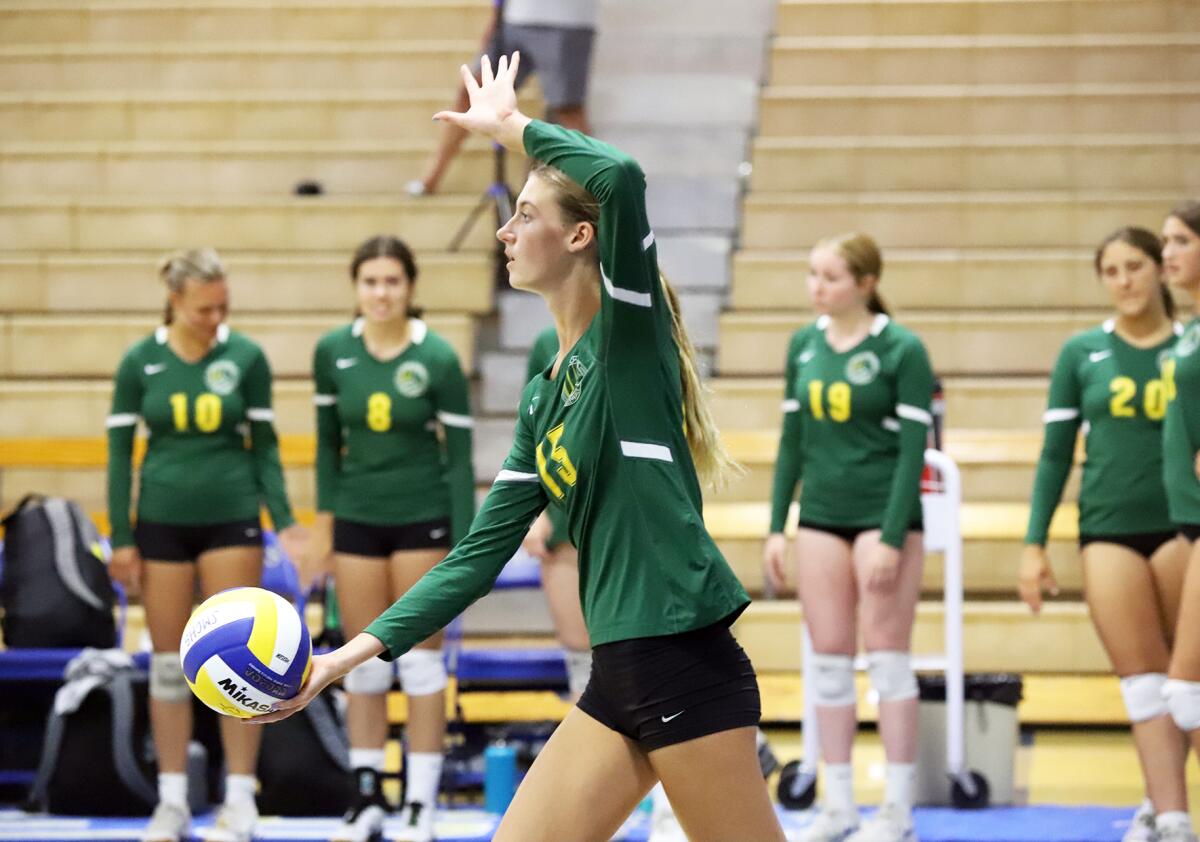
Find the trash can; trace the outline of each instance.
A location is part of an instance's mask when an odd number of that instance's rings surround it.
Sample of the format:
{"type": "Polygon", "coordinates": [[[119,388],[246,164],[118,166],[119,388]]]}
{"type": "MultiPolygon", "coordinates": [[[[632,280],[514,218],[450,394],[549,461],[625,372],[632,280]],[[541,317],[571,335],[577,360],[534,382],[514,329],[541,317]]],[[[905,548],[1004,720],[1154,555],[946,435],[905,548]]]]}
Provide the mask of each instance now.
{"type": "MultiPolygon", "coordinates": [[[[1017,706],[1021,699],[1023,686],[1021,676],[1013,674],[967,674],[964,681],[964,742],[967,768],[981,774],[989,784],[991,805],[1006,805],[1013,803],[1015,754],[1019,737],[1017,706]]],[[[916,803],[937,806],[952,805],[947,766],[946,684],[944,674],[919,675],[919,737],[916,767],[916,803]]]]}

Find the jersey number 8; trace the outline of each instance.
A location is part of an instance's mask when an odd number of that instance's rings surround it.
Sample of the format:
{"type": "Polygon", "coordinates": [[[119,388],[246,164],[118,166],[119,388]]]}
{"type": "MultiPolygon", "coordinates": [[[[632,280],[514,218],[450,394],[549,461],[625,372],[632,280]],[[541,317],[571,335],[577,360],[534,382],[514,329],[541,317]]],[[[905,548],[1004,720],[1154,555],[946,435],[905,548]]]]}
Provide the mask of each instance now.
{"type": "Polygon", "coordinates": [[[385,392],[375,392],[368,397],[366,421],[368,427],[371,431],[382,433],[390,430],[392,422],[392,400],[385,392]]]}
{"type": "MultiPolygon", "coordinates": [[[[201,432],[206,433],[214,432],[220,427],[222,416],[222,408],[221,399],[215,394],[206,392],[196,396],[193,413],[196,428],[201,432]]],[[[188,406],[188,397],[186,393],[172,393],[169,398],[172,409],[176,431],[185,432],[189,429],[188,406]]]]}

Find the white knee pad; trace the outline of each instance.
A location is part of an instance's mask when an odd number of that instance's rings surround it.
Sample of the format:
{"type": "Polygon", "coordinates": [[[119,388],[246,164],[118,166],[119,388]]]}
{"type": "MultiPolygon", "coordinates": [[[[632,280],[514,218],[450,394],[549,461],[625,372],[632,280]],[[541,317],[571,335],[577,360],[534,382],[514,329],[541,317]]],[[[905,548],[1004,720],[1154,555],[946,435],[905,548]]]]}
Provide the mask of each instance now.
{"type": "Polygon", "coordinates": [[[398,658],[400,680],[403,691],[410,696],[422,696],[437,693],[445,689],[448,679],[442,650],[413,649],[398,658]]]}
{"type": "Polygon", "coordinates": [[[170,702],[184,702],[190,700],[191,694],[186,681],[179,652],[163,652],[151,654],[149,674],[149,695],[158,700],[170,702]]]}
{"type": "Polygon", "coordinates": [[[1167,703],[1164,694],[1164,686],[1167,680],[1166,675],[1161,673],[1148,673],[1128,676],[1120,679],[1120,688],[1129,719],[1133,723],[1139,723],[1151,720],[1168,713],[1167,703]]]}
{"type": "Polygon", "coordinates": [[[1188,733],[1200,727],[1200,682],[1169,679],[1164,682],[1163,693],[1165,697],[1168,709],[1177,725],[1183,732],[1188,733]]]}
{"type": "Polygon", "coordinates": [[[567,649],[564,653],[564,658],[567,671],[568,689],[572,696],[579,697],[586,687],[590,678],[592,667],[592,652],[588,650],[575,650],[567,649]]]}
{"type": "Polygon", "coordinates": [[[374,657],[353,668],[345,677],[344,688],[349,693],[367,695],[378,695],[385,694],[391,689],[395,675],[393,663],[374,657]]]}
{"type": "Polygon", "coordinates": [[[855,688],[853,660],[850,656],[814,653],[805,671],[806,683],[806,691],[814,694],[816,704],[820,706],[845,706],[854,705],[857,697],[855,688]]]}
{"type": "Polygon", "coordinates": [[[878,694],[880,701],[901,701],[914,698],[919,694],[916,677],[912,669],[910,653],[905,651],[876,651],[867,653],[868,671],[872,686],[878,694]]]}

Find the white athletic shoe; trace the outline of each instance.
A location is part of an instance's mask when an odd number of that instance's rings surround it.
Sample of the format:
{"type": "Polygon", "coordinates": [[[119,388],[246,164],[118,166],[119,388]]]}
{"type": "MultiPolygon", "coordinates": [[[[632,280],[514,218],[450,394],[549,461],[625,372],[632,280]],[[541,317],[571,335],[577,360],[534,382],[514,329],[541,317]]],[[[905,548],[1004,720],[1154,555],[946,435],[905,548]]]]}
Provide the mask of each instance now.
{"type": "Polygon", "coordinates": [[[1144,800],[1131,819],[1129,828],[1122,838],[1122,842],[1157,842],[1159,836],[1156,828],[1154,808],[1150,801],[1144,800]]]}
{"type": "Polygon", "coordinates": [[[647,842],[688,842],[688,838],[671,810],[667,809],[661,809],[654,812],[651,818],[651,828],[647,842]]]}
{"type": "Polygon", "coordinates": [[[259,816],[256,805],[250,800],[223,804],[218,811],[213,825],[200,833],[199,838],[204,842],[251,842],[259,816]]]}
{"type": "Polygon", "coordinates": [[[846,839],[859,828],[859,816],[857,811],[845,811],[832,809],[822,806],[820,810],[814,817],[811,823],[804,827],[796,838],[796,842],[841,842],[846,839]]]}
{"type": "Polygon", "coordinates": [[[406,182],[405,191],[408,196],[416,198],[427,195],[427,189],[423,181],[417,179],[406,182]]]}
{"type": "Polygon", "coordinates": [[[863,823],[860,829],[847,838],[847,842],[917,842],[910,810],[895,804],[884,804],[868,819],[863,823]]]}
{"type": "Polygon", "coordinates": [[[418,802],[410,802],[405,804],[400,813],[399,820],[399,829],[391,836],[395,842],[434,842],[435,837],[436,805],[428,805],[418,802]]]}
{"type": "Polygon", "coordinates": [[[181,842],[182,838],[187,836],[190,830],[191,816],[189,809],[184,805],[179,805],[164,801],[157,805],[151,817],[141,838],[142,842],[181,842]]]}
{"type": "Polygon", "coordinates": [[[1155,842],[1197,842],[1198,837],[1191,827],[1182,825],[1178,825],[1162,829],[1156,829],[1155,842]]]}
{"type": "Polygon", "coordinates": [[[363,800],[350,809],[344,817],[342,826],[331,835],[330,842],[368,842],[382,838],[382,831],[388,812],[384,805],[378,799],[363,800]]]}

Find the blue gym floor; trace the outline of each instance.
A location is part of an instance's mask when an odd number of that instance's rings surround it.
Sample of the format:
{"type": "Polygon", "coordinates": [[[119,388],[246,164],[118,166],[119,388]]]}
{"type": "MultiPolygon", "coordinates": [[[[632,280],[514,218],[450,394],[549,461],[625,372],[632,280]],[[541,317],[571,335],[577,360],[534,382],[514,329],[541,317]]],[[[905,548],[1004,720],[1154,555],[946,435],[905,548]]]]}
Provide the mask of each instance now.
{"type": "MultiPolygon", "coordinates": [[[[1034,806],[992,809],[968,812],[942,808],[923,808],[916,811],[917,832],[921,842],[1119,842],[1135,808],[1034,806]]],[[[65,842],[69,840],[104,840],[108,842],[136,842],[143,821],[128,819],[96,819],[29,815],[13,810],[0,811],[0,840],[7,842],[65,842]]],[[[497,818],[473,809],[451,809],[440,812],[438,824],[438,842],[489,842],[497,818]]],[[[307,842],[326,839],[337,823],[332,819],[293,819],[263,818],[256,838],[262,842],[307,842]]],[[[629,820],[613,842],[645,842],[649,829],[648,815],[639,812],[629,820]]],[[[781,813],[785,829],[791,834],[809,821],[808,813],[781,813]]],[[[196,828],[204,827],[207,816],[196,820],[196,828]]]]}

